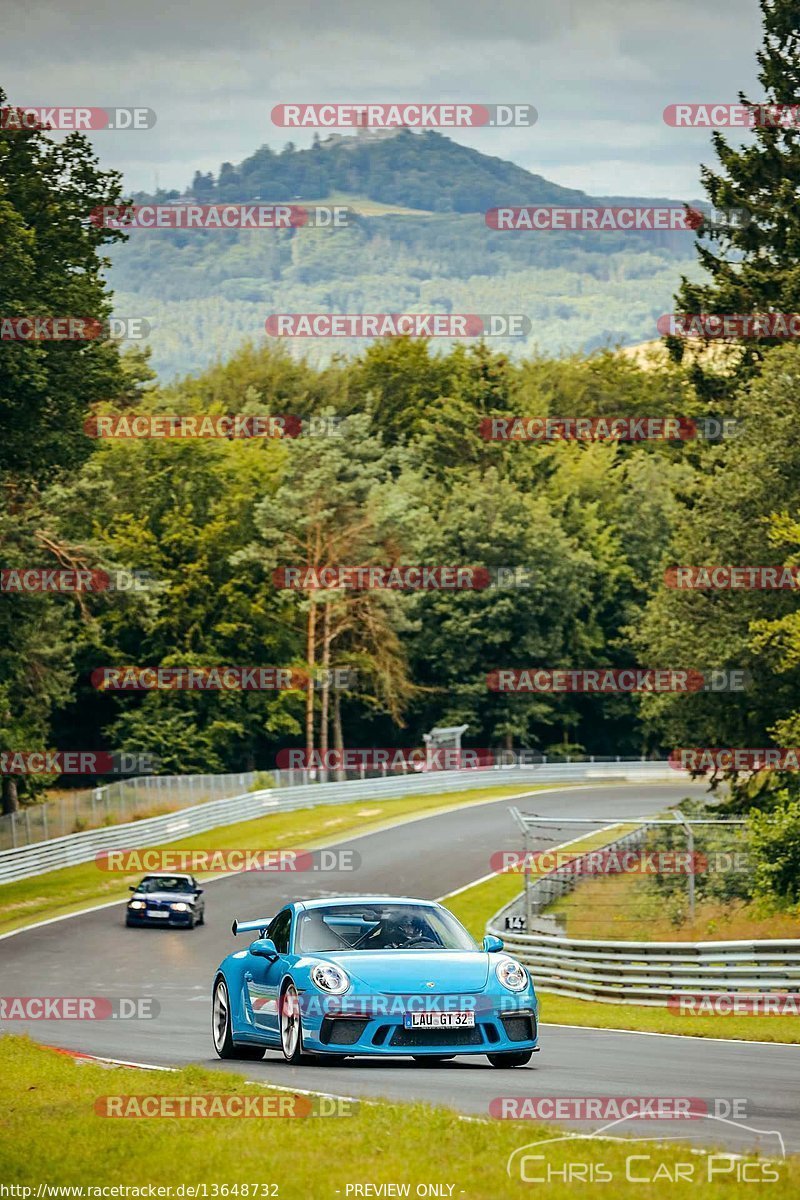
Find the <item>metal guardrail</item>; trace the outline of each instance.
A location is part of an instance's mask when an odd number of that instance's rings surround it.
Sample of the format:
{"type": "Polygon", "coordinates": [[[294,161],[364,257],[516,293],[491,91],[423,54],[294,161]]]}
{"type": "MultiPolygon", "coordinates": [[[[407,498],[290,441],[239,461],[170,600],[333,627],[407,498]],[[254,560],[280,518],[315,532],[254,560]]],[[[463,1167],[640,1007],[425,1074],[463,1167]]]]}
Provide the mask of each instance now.
{"type": "MultiPolygon", "coordinates": [[[[16,812],[0,815],[0,850],[11,849],[95,828],[137,820],[213,800],[231,797],[258,788],[258,775],[254,772],[239,772],[227,774],[153,775],[126,778],[92,788],[75,789],[40,803],[24,805],[16,812]]],[[[278,787],[283,783],[279,772],[271,772],[271,776],[278,787]]]]}
{"type": "MultiPolygon", "coordinates": [[[[529,932],[509,931],[505,928],[506,917],[514,918],[524,913],[525,893],[518,895],[488,921],[486,931],[502,938],[507,949],[531,969],[536,985],[543,990],[582,999],[591,999],[603,1002],[666,1006],[671,998],[682,995],[800,993],[800,939],[783,939],[746,941],[672,942],[645,942],[578,939],[529,932]]],[[[553,870],[529,887],[531,910],[537,912],[575,886],[578,877],[573,867],[553,870]]],[[[641,829],[607,844],[608,849],[624,848],[634,844],[641,829]]]]}
{"type": "MultiPolygon", "coordinates": [[[[317,770],[299,768],[218,774],[149,775],[129,777],[91,788],[73,789],[39,803],[24,805],[16,812],[0,815],[0,852],[92,829],[139,820],[215,800],[237,797],[248,791],[300,786],[334,779],[333,774],[321,780],[317,770]]],[[[337,783],[402,774],[382,768],[360,766],[335,775],[337,783]]],[[[505,762],[500,751],[494,767],[548,765],[548,757],[535,752],[521,751],[516,759],[505,762]]],[[[585,761],[598,762],[625,760],[590,756],[585,761]]]]}
{"type": "Polygon", "coordinates": [[[259,791],[210,802],[134,822],[95,829],[0,852],[0,884],[91,861],[102,851],[139,848],[173,842],[207,830],[256,818],[275,811],[289,811],[325,804],[336,804],[359,800],[400,798],[406,796],[506,785],[617,779],[628,781],[676,780],[675,772],[663,762],[624,761],[547,764],[530,767],[510,767],[444,772],[424,772],[413,775],[350,781],[343,783],[321,783],[259,791]]]}

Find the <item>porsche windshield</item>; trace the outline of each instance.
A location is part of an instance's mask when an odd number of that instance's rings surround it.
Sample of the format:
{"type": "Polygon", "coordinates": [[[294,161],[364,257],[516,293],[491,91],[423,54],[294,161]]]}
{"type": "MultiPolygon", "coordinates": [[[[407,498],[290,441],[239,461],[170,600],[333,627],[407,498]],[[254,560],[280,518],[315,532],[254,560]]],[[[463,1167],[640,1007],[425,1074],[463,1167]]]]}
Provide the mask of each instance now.
{"type": "Polygon", "coordinates": [[[454,918],[444,910],[420,905],[399,904],[346,906],[339,904],[305,910],[299,917],[296,952],[309,953],[342,950],[430,949],[435,950],[477,950],[476,943],[454,918]]]}

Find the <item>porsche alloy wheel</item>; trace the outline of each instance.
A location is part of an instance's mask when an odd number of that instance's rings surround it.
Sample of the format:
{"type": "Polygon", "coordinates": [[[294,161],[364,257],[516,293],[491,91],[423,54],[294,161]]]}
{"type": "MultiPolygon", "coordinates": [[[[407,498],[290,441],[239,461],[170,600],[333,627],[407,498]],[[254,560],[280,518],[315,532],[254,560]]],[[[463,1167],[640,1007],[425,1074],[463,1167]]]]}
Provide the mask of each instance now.
{"type": "Polygon", "coordinates": [[[283,993],[280,1006],[280,1022],[281,1044],[284,1056],[287,1062],[295,1064],[301,1061],[302,1055],[302,1029],[299,996],[293,983],[289,981],[283,993]]]}
{"type": "Polygon", "coordinates": [[[238,1045],[233,1043],[230,1006],[230,1000],[225,980],[220,976],[215,986],[212,1007],[212,1035],[216,1052],[220,1058],[229,1059],[259,1060],[263,1058],[264,1047],[245,1045],[238,1045]]]}

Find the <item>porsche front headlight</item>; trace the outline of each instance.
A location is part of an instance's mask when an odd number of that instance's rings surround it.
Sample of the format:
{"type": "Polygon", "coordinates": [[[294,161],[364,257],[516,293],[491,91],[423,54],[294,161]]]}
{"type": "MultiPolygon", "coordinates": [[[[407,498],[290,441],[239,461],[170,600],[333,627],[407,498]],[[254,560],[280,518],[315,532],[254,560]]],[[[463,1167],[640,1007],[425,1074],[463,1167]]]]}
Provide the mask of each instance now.
{"type": "Polygon", "coordinates": [[[170,908],[174,911],[184,912],[189,911],[190,905],[184,902],[178,902],[170,904],[170,908]]]}
{"type": "Polygon", "coordinates": [[[525,989],[528,983],[528,973],[522,965],[511,959],[502,959],[496,967],[496,975],[502,986],[513,992],[519,992],[525,989]]]}
{"type": "Polygon", "coordinates": [[[143,901],[134,899],[129,902],[129,908],[138,910],[146,908],[146,903],[143,901]]]}
{"type": "Polygon", "coordinates": [[[342,994],[350,987],[350,979],[343,970],[332,964],[316,964],[311,971],[311,979],[320,990],[332,994],[342,994]]]}

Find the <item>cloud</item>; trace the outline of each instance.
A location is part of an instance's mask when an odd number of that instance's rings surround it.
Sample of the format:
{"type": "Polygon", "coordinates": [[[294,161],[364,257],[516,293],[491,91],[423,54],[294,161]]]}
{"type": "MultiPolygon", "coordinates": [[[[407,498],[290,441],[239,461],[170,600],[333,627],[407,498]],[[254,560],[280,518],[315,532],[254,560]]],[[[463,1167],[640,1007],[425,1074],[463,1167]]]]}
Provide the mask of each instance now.
{"type": "Polygon", "coordinates": [[[541,117],[534,129],[453,131],[457,140],[593,193],[698,195],[698,162],[713,160],[707,131],[667,130],[660,116],[665,105],[678,101],[733,100],[742,86],[756,95],[754,52],[760,40],[756,0],[659,0],[659,4],[633,4],[628,0],[516,0],[492,6],[470,0],[413,0],[385,7],[371,0],[343,0],[327,6],[311,0],[230,0],[170,6],[156,0],[127,5],[120,0],[6,0],[3,27],[6,68],[2,83],[12,101],[34,104],[142,105],[155,109],[159,120],[151,131],[97,133],[93,141],[104,165],[122,170],[129,188],[176,187],[187,185],[195,169],[216,171],[223,160],[239,161],[265,142],[308,144],[312,134],[276,129],[269,120],[273,104],[291,101],[473,101],[535,104],[541,117]]]}

